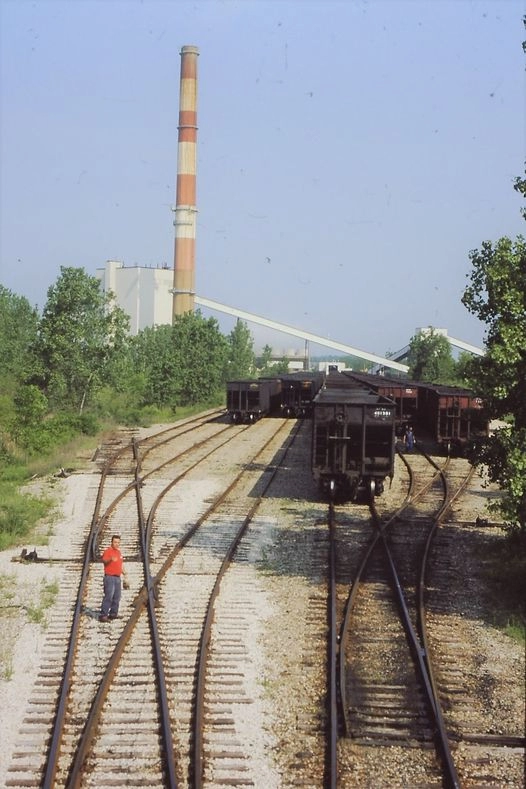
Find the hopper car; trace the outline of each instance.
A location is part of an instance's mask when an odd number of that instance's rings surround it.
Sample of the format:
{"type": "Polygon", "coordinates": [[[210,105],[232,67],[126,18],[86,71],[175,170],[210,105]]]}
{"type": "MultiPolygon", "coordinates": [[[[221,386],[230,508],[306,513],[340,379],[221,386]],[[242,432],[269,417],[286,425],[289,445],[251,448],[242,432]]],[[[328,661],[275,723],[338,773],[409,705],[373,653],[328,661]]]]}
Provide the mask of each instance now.
{"type": "Polygon", "coordinates": [[[420,384],[417,417],[417,429],[428,434],[435,443],[449,454],[463,454],[466,449],[480,438],[488,435],[489,429],[489,423],[484,407],[483,401],[470,390],[462,388],[430,384],[420,384]]]}
{"type": "Polygon", "coordinates": [[[398,436],[402,436],[408,424],[414,425],[417,419],[418,409],[419,386],[415,383],[401,378],[382,376],[365,373],[356,373],[352,371],[345,371],[344,374],[353,380],[361,383],[381,395],[394,401],[396,408],[396,432],[398,436]]]}
{"type": "Polygon", "coordinates": [[[323,495],[339,500],[356,500],[362,496],[377,496],[383,492],[386,478],[392,479],[394,472],[394,457],[396,405],[392,400],[352,381],[341,373],[333,373],[327,376],[326,383],[313,400],[311,459],[312,474],[323,495]]]}
{"type": "Polygon", "coordinates": [[[252,423],[263,417],[279,414],[281,403],[281,382],[279,378],[264,378],[260,379],[246,379],[227,382],[227,410],[232,422],[237,423],[252,423]]]}
{"type": "Polygon", "coordinates": [[[311,415],[313,399],[320,389],[324,380],[324,374],[320,372],[299,372],[295,373],[285,374],[280,377],[282,387],[281,396],[281,412],[283,416],[290,417],[307,417],[311,415]]]}
{"type": "Polygon", "coordinates": [[[226,387],[227,412],[234,423],[254,422],[263,417],[268,416],[302,417],[310,415],[312,408],[312,400],[324,382],[324,373],[297,372],[273,377],[263,377],[256,379],[244,379],[227,382],[226,387]]]}
{"type": "Polygon", "coordinates": [[[348,370],[345,375],[368,386],[378,393],[391,398],[396,404],[396,431],[398,436],[402,436],[407,426],[413,426],[418,436],[436,445],[449,454],[461,454],[474,442],[481,437],[488,435],[489,424],[484,409],[482,400],[470,390],[465,388],[366,374],[358,374],[348,370]]]}

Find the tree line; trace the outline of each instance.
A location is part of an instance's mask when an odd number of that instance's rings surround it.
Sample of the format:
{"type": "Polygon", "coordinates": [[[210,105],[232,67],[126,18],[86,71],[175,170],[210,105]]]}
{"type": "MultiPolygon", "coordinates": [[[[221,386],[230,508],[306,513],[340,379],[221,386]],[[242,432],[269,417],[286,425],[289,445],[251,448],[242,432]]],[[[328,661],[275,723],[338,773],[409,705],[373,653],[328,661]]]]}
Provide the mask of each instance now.
{"type": "Polygon", "coordinates": [[[62,267],[57,281],[48,290],[46,302],[41,315],[27,300],[0,285],[0,365],[3,374],[0,380],[0,457],[5,463],[21,452],[30,455],[45,452],[78,432],[95,433],[100,421],[111,420],[125,425],[162,417],[170,419],[179,407],[216,405],[224,400],[225,383],[228,379],[254,375],[256,362],[252,338],[245,324],[238,322],[229,335],[222,334],[215,319],[192,313],[177,317],[173,324],[146,328],[133,337],[129,335],[129,317],[115,303],[112,293],[102,293],[98,279],[77,268],[62,267]]]}

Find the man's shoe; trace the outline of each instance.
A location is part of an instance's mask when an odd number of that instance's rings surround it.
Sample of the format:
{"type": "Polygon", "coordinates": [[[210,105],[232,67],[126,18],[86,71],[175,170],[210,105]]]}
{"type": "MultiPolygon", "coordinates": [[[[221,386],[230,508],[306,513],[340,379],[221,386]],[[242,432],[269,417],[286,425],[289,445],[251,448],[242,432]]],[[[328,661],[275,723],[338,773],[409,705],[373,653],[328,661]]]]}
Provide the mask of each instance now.
{"type": "Polygon", "coordinates": [[[109,617],[105,615],[100,615],[99,618],[99,622],[107,622],[109,621],[109,617]]]}
{"type": "Polygon", "coordinates": [[[115,615],[111,614],[109,616],[110,621],[111,620],[113,620],[118,619],[118,615],[114,614],[115,615]]]}

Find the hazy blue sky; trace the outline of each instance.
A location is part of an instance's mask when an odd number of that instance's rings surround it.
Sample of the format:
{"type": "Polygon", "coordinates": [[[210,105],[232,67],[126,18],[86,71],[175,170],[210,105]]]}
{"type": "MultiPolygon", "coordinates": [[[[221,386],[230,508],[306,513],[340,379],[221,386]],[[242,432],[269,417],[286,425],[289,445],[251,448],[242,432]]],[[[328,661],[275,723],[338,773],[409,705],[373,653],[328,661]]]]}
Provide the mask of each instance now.
{"type": "MultiPolygon", "coordinates": [[[[175,199],[180,50],[186,44],[198,45],[198,205],[196,293],[382,355],[405,345],[418,326],[446,327],[451,335],[481,345],[485,328],[459,303],[470,270],[469,251],[487,240],[526,232],[513,179],[524,172],[525,145],[523,23],[525,4],[518,0],[205,0],[161,2],[154,0],[0,0],[1,60],[0,282],[41,309],[62,265],[82,267],[91,275],[110,258],[141,265],[173,264],[173,206],[175,199]]],[[[289,338],[264,336],[275,348],[295,345],[289,338]]],[[[217,315],[224,331],[233,324],[217,315]]],[[[251,325],[257,343],[261,332],[251,325]]]]}

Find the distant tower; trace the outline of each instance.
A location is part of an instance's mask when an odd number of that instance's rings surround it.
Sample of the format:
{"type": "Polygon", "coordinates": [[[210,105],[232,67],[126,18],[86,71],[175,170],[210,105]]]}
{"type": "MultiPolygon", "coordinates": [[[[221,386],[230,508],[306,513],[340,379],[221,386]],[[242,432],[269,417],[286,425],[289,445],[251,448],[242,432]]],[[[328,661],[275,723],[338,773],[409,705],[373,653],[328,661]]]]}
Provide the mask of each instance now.
{"type": "Polygon", "coordinates": [[[181,50],[181,64],[178,139],[178,155],[176,201],[174,221],[175,231],[173,307],[173,317],[194,310],[195,282],[195,246],[197,209],[196,205],[197,121],[197,68],[198,48],[194,46],[183,46],[181,50]]]}

